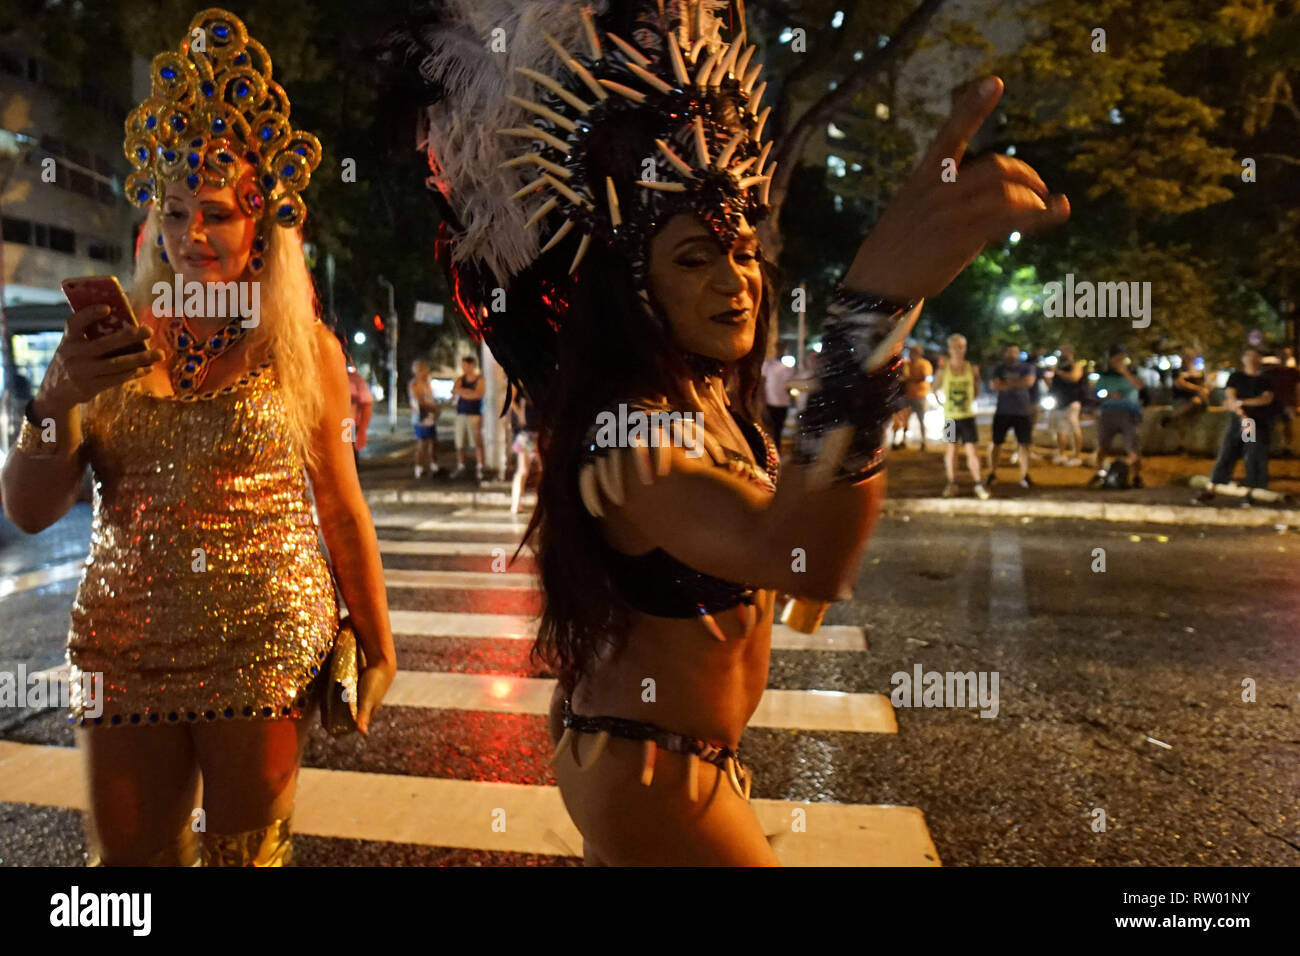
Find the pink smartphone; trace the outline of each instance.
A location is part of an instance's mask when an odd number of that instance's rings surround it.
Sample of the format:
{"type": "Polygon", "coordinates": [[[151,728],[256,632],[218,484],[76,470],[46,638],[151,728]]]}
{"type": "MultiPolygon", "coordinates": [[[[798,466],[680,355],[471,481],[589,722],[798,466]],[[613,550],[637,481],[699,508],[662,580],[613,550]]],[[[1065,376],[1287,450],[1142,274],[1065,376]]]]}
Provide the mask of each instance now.
{"type": "MultiPolygon", "coordinates": [[[[74,311],[96,305],[107,305],[110,310],[109,314],[91,324],[85,332],[87,340],[93,341],[124,328],[135,327],[138,323],[124,292],[116,277],[110,275],[67,279],[62,282],[62,289],[69,304],[74,311]]],[[[143,341],[108,354],[107,358],[144,351],[148,348],[143,341]]]]}

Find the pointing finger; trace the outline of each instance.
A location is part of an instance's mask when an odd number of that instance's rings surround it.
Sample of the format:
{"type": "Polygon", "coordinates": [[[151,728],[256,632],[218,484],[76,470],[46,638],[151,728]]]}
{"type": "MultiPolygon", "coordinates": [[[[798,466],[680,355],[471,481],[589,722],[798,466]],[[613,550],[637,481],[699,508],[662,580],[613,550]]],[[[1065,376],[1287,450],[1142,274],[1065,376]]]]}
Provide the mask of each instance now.
{"type": "Polygon", "coordinates": [[[952,159],[954,166],[959,166],[969,144],[1000,99],[1004,88],[1002,81],[997,76],[990,76],[970,90],[954,109],[934,139],[922,162],[922,171],[925,175],[938,174],[945,159],[952,159]]]}

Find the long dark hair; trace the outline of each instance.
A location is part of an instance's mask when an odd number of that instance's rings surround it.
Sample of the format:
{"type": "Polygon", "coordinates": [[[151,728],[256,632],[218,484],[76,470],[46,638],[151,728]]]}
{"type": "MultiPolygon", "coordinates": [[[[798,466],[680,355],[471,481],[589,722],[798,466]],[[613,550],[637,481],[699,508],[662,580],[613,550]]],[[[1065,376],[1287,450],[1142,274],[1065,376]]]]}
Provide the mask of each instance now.
{"type": "MultiPolygon", "coordinates": [[[[544,597],[539,631],[531,655],[556,672],[567,692],[590,671],[603,644],[618,649],[626,638],[629,607],[614,588],[601,550],[605,546],[596,519],[585,510],[577,488],[585,435],[599,411],[619,402],[664,395],[675,408],[690,407],[683,387],[693,374],[685,353],[674,343],[663,309],[651,298],[654,317],[647,316],[636,294],[630,264],[607,247],[592,245],[582,279],[577,283],[559,342],[557,371],[543,407],[539,448],[543,466],[537,504],[523,541],[533,540],[544,597]]],[[[763,259],[763,283],[752,349],[726,371],[733,413],[757,419],[756,393],[776,305],[775,290],[779,278],[774,267],[763,259]]]]}

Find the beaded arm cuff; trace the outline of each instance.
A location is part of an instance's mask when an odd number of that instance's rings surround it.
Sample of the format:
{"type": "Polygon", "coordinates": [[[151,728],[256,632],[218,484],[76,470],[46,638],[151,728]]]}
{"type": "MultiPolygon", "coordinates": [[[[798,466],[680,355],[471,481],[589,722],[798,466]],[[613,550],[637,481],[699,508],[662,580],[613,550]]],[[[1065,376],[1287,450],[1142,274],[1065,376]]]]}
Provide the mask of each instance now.
{"type": "Polygon", "coordinates": [[[904,337],[917,303],[898,304],[868,293],[853,293],[839,287],[828,309],[829,317],[824,327],[823,345],[817,371],[817,383],[798,422],[795,459],[805,465],[820,457],[827,432],[845,425],[853,427],[853,437],[833,477],[836,481],[856,483],[884,469],[884,429],[901,403],[901,358],[892,353],[892,342],[904,337]]]}

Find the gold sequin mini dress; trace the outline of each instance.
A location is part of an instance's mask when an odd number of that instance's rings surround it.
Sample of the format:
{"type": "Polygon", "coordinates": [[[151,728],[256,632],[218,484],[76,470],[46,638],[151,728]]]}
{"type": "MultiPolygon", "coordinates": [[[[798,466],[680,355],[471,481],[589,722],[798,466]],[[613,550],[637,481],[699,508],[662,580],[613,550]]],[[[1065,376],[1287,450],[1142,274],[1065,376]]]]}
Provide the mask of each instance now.
{"type": "Polygon", "coordinates": [[[69,721],[81,724],[138,725],[302,716],[309,699],[308,687],[322,668],[338,627],[338,610],[331,576],[318,542],[302,461],[290,444],[284,408],[272,365],[237,384],[192,401],[150,395],[130,385],[121,389],[117,408],[99,402],[85,415],[84,438],[95,479],[91,548],[71,613],[67,652],[71,668],[69,721]]]}

